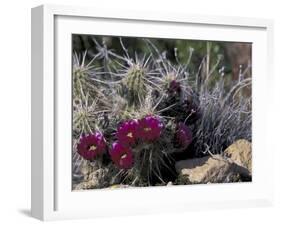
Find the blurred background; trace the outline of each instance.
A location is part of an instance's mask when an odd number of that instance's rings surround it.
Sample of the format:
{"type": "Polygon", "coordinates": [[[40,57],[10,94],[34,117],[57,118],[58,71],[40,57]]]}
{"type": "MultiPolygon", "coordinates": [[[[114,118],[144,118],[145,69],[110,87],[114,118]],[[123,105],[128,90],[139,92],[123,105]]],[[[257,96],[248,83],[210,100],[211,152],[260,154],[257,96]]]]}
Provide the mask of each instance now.
{"type": "MultiPolygon", "coordinates": [[[[192,57],[189,66],[189,72],[192,74],[197,72],[202,61],[207,54],[209,55],[210,65],[215,65],[219,57],[220,59],[218,69],[223,67],[225,76],[230,80],[237,80],[239,76],[239,70],[247,70],[245,77],[251,76],[251,72],[250,68],[251,64],[252,47],[251,43],[226,42],[195,40],[154,39],[150,38],[149,40],[158,48],[159,52],[164,53],[169,60],[173,63],[177,64],[175,56],[177,56],[181,64],[186,63],[191,51],[193,51],[192,57]]],[[[110,37],[86,35],[75,35],[73,37],[73,51],[80,53],[86,50],[88,51],[88,58],[93,57],[97,52],[97,42],[103,47],[113,51],[119,55],[124,55],[124,52],[120,44],[119,37],[110,37]]],[[[150,50],[142,38],[122,37],[123,44],[128,50],[130,56],[134,56],[135,52],[150,55],[150,50]]]]}

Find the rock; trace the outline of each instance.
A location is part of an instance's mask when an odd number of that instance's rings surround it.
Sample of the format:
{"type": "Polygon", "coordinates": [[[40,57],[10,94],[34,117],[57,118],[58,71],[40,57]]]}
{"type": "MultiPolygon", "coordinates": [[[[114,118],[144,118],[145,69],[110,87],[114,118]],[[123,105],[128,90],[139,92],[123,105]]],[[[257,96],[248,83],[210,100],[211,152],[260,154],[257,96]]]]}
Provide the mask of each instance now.
{"type": "Polygon", "coordinates": [[[120,175],[119,175],[117,170],[113,165],[109,165],[109,166],[96,169],[95,167],[85,170],[84,177],[83,181],[82,182],[75,185],[73,185],[74,190],[88,189],[103,188],[108,187],[114,184],[119,183],[120,183],[120,175]]]}
{"type": "Polygon", "coordinates": [[[94,172],[100,168],[97,166],[97,162],[83,161],[80,166],[80,171],[83,176],[84,176],[84,180],[89,180],[90,174],[94,172]]]}
{"type": "Polygon", "coordinates": [[[237,164],[246,168],[252,173],[252,152],[251,143],[244,139],[240,139],[242,140],[238,140],[231,145],[224,151],[224,155],[229,158],[231,159],[237,164]]]}
{"type": "Polygon", "coordinates": [[[245,168],[233,162],[231,159],[225,158],[219,155],[215,155],[213,156],[207,156],[207,157],[183,160],[176,163],[176,169],[179,174],[178,180],[179,184],[191,184],[212,183],[223,183],[243,181],[247,181],[251,180],[250,172],[245,168]]]}
{"type": "Polygon", "coordinates": [[[83,178],[86,179],[82,182],[76,185],[74,188],[76,190],[86,189],[101,188],[105,186],[108,186],[107,175],[108,173],[108,169],[106,168],[102,168],[97,170],[96,170],[88,174],[83,178]]]}
{"type": "Polygon", "coordinates": [[[96,181],[85,181],[83,182],[82,182],[74,186],[74,190],[83,190],[96,188],[98,187],[96,183],[96,181]]]}

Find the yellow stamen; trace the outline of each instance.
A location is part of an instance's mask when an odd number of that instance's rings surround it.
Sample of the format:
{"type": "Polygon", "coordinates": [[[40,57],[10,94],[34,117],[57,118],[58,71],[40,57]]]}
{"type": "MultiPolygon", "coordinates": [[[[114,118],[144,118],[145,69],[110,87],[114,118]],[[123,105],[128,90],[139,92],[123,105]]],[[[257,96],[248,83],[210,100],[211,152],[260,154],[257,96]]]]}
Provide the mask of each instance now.
{"type": "Polygon", "coordinates": [[[151,128],[147,127],[145,128],[144,129],[145,132],[151,131],[151,128]]]}
{"type": "Polygon", "coordinates": [[[127,154],[123,154],[121,157],[121,159],[123,159],[127,157],[127,154]]]}
{"type": "Polygon", "coordinates": [[[127,137],[133,138],[133,136],[132,132],[129,132],[127,135],[127,137]]]}
{"type": "Polygon", "coordinates": [[[94,145],[93,145],[92,146],[91,145],[89,149],[90,151],[94,151],[98,148],[94,145]]]}

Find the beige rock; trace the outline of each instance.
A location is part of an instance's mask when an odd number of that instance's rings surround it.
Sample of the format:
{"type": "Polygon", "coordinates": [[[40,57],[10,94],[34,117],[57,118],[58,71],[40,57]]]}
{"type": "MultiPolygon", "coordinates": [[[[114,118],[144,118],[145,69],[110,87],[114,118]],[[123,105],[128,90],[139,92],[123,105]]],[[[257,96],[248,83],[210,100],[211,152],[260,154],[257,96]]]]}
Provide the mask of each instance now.
{"type": "Polygon", "coordinates": [[[119,173],[119,171],[115,166],[111,165],[110,165],[106,167],[98,168],[98,165],[94,164],[84,164],[81,171],[83,172],[84,180],[79,183],[73,185],[73,189],[76,190],[86,189],[103,188],[108,187],[114,184],[119,184],[120,182],[121,177],[119,173]]]}
{"type": "Polygon", "coordinates": [[[86,181],[82,182],[74,186],[74,190],[83,190],[97,188],[97,184],[96,181],[86,181]]]}
{"type": "Polygon", "coordinates": [[[241,181],[241,178],[246,178],[249,180],[250,176],[249,175],[249,171],[245,168],[238,165],[231,160],[227,158],[223,158],[222,156],[218,155],[210,156],[201,158],[191,159],[180,161],[176,163],[176,169],[179,174],[179,180],[183,183],[189,184],[206,183],[221,183],[234,182],[241,181]]]}
{"type": "Polygon", "coordinates": [[[94,173],[95,171],[99,169],[99,168],[96,163],[92,163],[88,161],[84,161],[81,163],[80,170],[81,174],[84,176],[84,180],[89,180],[90,178],[90,174],[94,173]]]}
{"type": "Polygon", "coordinates": [[[99,169],[92,172],[91,172],[84,177],[85,179],[84,181],[78,184],[73,188],[76,190],[87,189],[100,188],[107,185],[107,177],[108,169],[99,169]]]}
{"type": "Polygon", "coordinates": [[[251,143],[244,139],[240,139],[242,140],[238,140],[228,147],[224,152],[225,156],[226,156],[231,159],[237,164],[241,166],[246,167],[252,174],[252,150],[251,143]]]}

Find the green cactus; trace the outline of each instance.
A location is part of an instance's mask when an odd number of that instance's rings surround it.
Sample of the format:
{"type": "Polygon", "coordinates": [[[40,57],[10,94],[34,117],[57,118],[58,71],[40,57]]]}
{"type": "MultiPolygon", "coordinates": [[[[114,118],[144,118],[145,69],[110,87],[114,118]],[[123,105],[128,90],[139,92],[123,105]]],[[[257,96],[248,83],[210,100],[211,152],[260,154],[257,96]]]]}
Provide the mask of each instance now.
{"type": "Polygon", "coordinates": [[[138,64],[133,64],[129,69],[127,74],[125,78],[124,79],[124,84],[128,90],[128,99],[129,105],[139,105],[145,98],[145,97],[147,90],[145,84],[145,68],[143,68],[138,64]]]}

